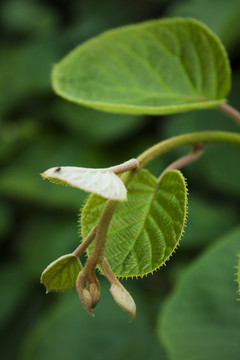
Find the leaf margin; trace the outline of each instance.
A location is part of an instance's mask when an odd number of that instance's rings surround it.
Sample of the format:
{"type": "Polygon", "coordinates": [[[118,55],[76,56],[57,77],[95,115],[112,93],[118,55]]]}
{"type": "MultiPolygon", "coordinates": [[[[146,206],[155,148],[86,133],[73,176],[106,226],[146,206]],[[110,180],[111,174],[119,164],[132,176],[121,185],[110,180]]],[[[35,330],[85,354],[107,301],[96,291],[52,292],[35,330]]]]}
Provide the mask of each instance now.
{"type": "Polygon", "coordinates": [[[71,102],[105,112],[134,115],[165,115],[179,113],[194,110],[209,109],[218,107],[221,104],[227,102],[226,96],[227,96],[231,88],[231,69],[227,51],[218,36],[206,25],[197,19],[184,17],[177,17],[173,18],[159,19],[145,21],[140,23],[122,26],[106,31],[94,37],[89,39],[76,47],[71,51],[58,63],[54,65],[51,75],[51,79],[52,87],[55,93],[65,99],[71,102]],[[208,34],[217,44],[221,50],[225,63],[225,69],[227,77],[227,82],[224,87],[225,91],[222,91],[224,98],[208,100],[177,105],[161,106],[155,107],[151,106],[147,106],[123,104],[115,104],[104,102],[81,99],[66,95],[58,86],[56,78],[57,78],[56,73],[59,66],[70,58],[73,52],[74,52],[80,48],[84,49],[90,45],[90,46],[95,43],[100,39],[106,38],[117,32],[123,32],[132,29],[137,29],[149,24],[158,23],[172,23],[173,21],[180,22],[190,22],[196,25],[208,34]]]}

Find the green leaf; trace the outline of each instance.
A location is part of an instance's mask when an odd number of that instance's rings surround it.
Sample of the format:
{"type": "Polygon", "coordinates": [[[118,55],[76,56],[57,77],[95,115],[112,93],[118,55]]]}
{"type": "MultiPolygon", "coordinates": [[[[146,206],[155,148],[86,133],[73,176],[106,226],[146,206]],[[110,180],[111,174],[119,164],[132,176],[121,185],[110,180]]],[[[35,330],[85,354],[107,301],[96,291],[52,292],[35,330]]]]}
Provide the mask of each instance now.
{"type": "MultiPolygon", "coordinates": [[[[145,275],[155,270],[163,264],[170,256],[176,247],[180,239],[182,233],[186,215],[186,186],[182,174],[178,171],[173,170],[166,173],[161,179],[158,186],[157,179],[146,170],[141,170],[135,177],[128,187],[128,198],[127,202],[119,203],[110,225],[104,254],[116,276],[124,277],[145,275]]],[[[91,195],[87,203],[83,208],[81,221],[82,229],[82,237],[85,238],[89,232],[98,221],[105,203],[104,199],[96,195],[91,195]]]]}
{"type": "Polygon", "coordinates": [[[61,257],[55,261],[50,264],[43,272],[41,277],[41,281],[45,286],[48,292],[53,291],[64,290],[72,288],[75,286],[77,277],[82,268],[81,264],[79,260],[76,256],[72,254],[68,254],[61,257]]]}
{"type": "Polygon", "coordinates": [[[8,2],[4,3],[0,13],[1,20],[6,28],[21,34],[27,32],[31,33],[32,36],[36,34],[45,34],[49,36],[50,31],[57,25],[57,12],[55,12],[48,7],[42,3],[33,2],[30,0],[21,0],[21,3],[17,0],[9,0],[8,2]]]}
{"type": "Polygon", "coordinates": [[[230,70],[226,53],[219,39],[204,25],[196,20],[176,18],[176,19],[151,21],[144,23],[120,28],[106,33],[79,46],[54,67],[52,79],[53,87],[57,94],[71,101],[101,110],[121,113],[144,114],[166,114],[195,109],[214,107],[223,102],[230,88],[230,70]]]}
{"type": "Polygon", "coordinates": [[[190,0],[185,0],[181,1],[173,2],[173,5],[168,12],[168,15],[175,16],[186,16],[187,18],[192,17],[203,22],[207,25],[220,37],[224,44],[228,47],[232,47],[239,40],[240,32],[239,22],[240,12],[240,4],[239,0],[232,0],[228,2],[225,0],[211,0],[211,3],[207,0],[190,0]]]}
{"type": "Polygon", "coordinates": [[[214,359],[223,360],[227,359],[238,360],[240,351],[240,319],[239,302],[237,302],[236,286],[234,270],[234,264],[236,264],[236,254],[239,253],[240,246],[239,242],[240,234],[240,228],[237,229],[224,237],[210,248],[185,272],[172,296],[166,303],[159,320],[159,335],[167,349],[171,360],[188,359],[203,360],[214,359]]]}

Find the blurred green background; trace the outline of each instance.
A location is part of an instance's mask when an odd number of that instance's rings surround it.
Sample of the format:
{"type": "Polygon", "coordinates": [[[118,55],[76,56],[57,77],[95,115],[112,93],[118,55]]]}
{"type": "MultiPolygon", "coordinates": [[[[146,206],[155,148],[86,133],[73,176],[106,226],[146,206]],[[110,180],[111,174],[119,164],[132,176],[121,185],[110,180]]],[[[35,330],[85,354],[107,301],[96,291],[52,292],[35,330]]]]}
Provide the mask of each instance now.
{"type": "MultiPolygon", "coordinates": [[[[180,247],[165,267],[144,279],[122,281],[135,299],[137,306],[137,318],[130,324],[128,317],[114,302],[108,290],[108,284],[101,278],[102,297],[94,319],[85,313],[74,290],[65,293],[45,295],[45,289],[39,282],[40,274],[50,262],[76,248],[79,242],[77,219],[87,194],[75,189],[58,186],[41,180],[40,173],[50,167],[65,165],[93,167],[106,167],[136,156],[148,147],[170,136],[200,130],[218,130],[240,131],[235,123],[216,110],[190,112],[185,114],[161,117],[116,115],[102,113],[69,103],[52,93],[50,77],[52,66],[77,45],[107,29],[151,19],[178,16],[194,17],[201,20],[219,35],[228,51],[232,68],[233,84],[229,99],[231,104],[239,109],[240,79],[240,0],[187,0],[183,1],[165,0],[89,0],[73,1],[1,0],[0,7],[0,160],[1,165],[0,186],[0,258],[0,331],[1,359],[40,360],[74,360],[84,358],[88,360],[115,359],[176,359],[180,360],[207,359],[239,359],[240,347],[240,304],[236,302],[237,297],[234,267],[237,263],[236,253],[240,253],[239,205],[240,193],[240,149],[223,146],[208,146],[204,154],[198,162],[183,170],[189,186],[189,211],[187,227],[180,247]],[[202,332],[194,333],[200,324],[212,340],[207,349],[202,332]],[[189,349],[188,345],[191,334],[195,334],[193,346],[189,349]],[[227,353],[221,352],[221,344],[230,345],[227,353]],[[215,290],[214,283],[217,277],[221,284],[215,290]],[[224,327],[223,333],[217,330],[224,327]]],[[[149,168],[156,176],[171,161],[188,150],[181,149],[153,162],[149,168]]]]}

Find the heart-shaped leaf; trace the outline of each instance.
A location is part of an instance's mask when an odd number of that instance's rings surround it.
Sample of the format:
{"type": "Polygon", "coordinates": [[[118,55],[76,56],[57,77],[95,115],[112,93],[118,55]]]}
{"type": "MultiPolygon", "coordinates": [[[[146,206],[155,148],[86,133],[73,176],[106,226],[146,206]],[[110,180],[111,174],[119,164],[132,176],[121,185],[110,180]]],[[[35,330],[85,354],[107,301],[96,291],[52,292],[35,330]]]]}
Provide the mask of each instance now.
{"type": "Polygon", "coordinates": [[[153,21],[124,27],[105,33],[79,46],[54,67],[52,79],[54,89],[56,93],[71,101],[101,110],[120,113],[145,114],[166,114],[189,110],[214,107],[223,102],[230,89],[230,70],[227,55],[219,39],[204,25],[196,20],[176,18],[153,21]]]}
{"type": "Polygon", "coordinates": [[[55,261],[50,264],[43,272],[41,277],[41,281],[45,286],[48,292],[53,291],[64,290],[72,288],[75,286],[77,277],[82,268],[82,266],[79,260],[76,256],[72,254],[68,254],[61,257],[55,261]]]}
{"type": "MultiPolygon", "coordinates": [[[[179,171],[173,170],[166,173],[162,177],[158,185],[157,179],[146,170],[141,170],[135,177],[128,187],[128,201],[123,203],[119,203],[110,225],[104,254],[108,261],[115,275],[123,277],[146,275],[165,263],[176,247],[180,239],[183,230],[186,214],[186,196],[187,192],[185,182],[182,175],[179,171]]],[[[82,228],[82,235],[84,239],[88,233],[97,223],[105,203],[104,199],[96,195],[91,195],[82,212],[81,222],[82,228]]]]}

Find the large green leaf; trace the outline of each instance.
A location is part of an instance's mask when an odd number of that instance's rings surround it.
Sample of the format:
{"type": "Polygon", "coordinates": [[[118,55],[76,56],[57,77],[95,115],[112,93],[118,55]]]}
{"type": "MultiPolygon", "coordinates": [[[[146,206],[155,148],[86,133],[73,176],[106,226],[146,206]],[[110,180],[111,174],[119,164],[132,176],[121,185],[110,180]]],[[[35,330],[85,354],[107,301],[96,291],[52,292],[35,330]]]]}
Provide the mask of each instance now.
{"type": "MultiPolygon", "coordinates": [[[[145,275],[155,270],[160,266],[165,263],[176,247],[180,239],[183,229],[186,213],[186,187],[183,176],[180,172],[175,170],[167,172],[161,179],[158,186],[157,179],[146,170],[141,170],[130,184],[128,190],[128,201],[119,203],[110,225],[104,254],[109,262],[112,269],[116,276],[124,277],[145,275]]],[[[85,238],[90,230],[95,226],[99,219],[100,215],[105,203],[104,199],[96,195],[91,195],[87,203],[83,209],[81,221],[82,227],[82,237],[85,238]]]]}
{"type": "Polygon", "coordinates": [[[169,359],[174,360],[190,359],[199,360],[205,360],[214,359],[223,360],[228,359],[235,360],[239,359],[240,347],[240,319],[239,302],[236,301],[237,297],[237,285],[235,281],[234,266],[237,260],[237,254],[240,248],[239,240],[240,236],[240,228],[234,231],[223,238],[214,245],[185,272],[175,291],[163,309],[159,324],[159,336],[165,344],[169,354],[169,359]]]}
{"type": "Polygon", "coordinates": [[[120,28],[106,33],[78,47],[54,67],[52,80],[55,91],[68,100],[101,110],[122,113],[143,114],[164,114],[195,109],[214,107],[223,102],[230,88],[230,71],[226,53],[218,38],[205,26],[196,20],[176,18],[178,19],[152,21],[140,24],[120,28]]]}

